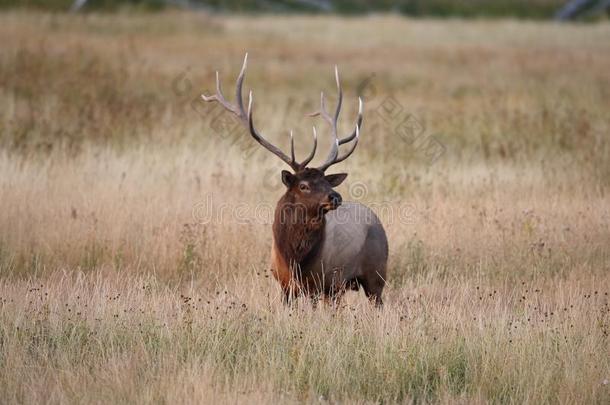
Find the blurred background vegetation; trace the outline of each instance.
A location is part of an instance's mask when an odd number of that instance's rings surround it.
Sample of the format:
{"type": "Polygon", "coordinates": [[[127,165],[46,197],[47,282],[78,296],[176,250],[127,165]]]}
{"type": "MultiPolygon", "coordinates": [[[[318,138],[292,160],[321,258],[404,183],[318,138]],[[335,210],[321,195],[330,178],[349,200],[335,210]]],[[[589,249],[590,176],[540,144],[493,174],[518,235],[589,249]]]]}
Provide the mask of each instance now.
{"type": "MultiPolygon", "coordinates": [[[[315,13],[330,12],[345,14],[359,14],[375,12],[392,12],[412,16],[463,17],[511,17],[544,19],[551,18],[567,2],[563,0],[382,0],[378,1],[366,0],[255,0],[82,0],[82,10],[111,11],[126,9],[149,10],[159,10],[169,8],[199,8],[211,11],[230,12],[276,12],[280,13],[301,12],[315,13]]],[[[71,9],[75,0],[0,0],[0,8],[29,8],[60,11],[71,9]]]]}

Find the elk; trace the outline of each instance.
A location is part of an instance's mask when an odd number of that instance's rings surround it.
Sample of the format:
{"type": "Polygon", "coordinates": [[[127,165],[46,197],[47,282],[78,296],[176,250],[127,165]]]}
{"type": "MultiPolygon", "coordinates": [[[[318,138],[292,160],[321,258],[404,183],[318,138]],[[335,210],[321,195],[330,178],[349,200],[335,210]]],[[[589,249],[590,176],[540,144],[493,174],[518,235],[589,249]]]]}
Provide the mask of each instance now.
{"type": "Polygon", "coordinates": [[[311,152],[300,164],[295,158],[293,134],[290,130],[290,157],[264,138],[256,128],[253,119],[253,94],[249,92],[247,113],[245,109],[242,90],[247,64],[247,53],[236,83],[235,104],[228,102],[222,92],[219,75],[216,71],[216,93],[210,96],[202,95],[203,100],[218,103],[237,117],[259,144],[290,166],[292,172],[285,170],[281,171],[281,179],[287,189],[276,205],[272,229],[273,237],[271,257],[271,271],[283,290],[285,302],[289,303],[299,295],[309,296],[315,303],[319,297],[337,303],[347,289],[357,290],[362,287],[367,297],[378,306],[383,305],[382,294],[385,283],[388,249],[386,233],[379,219],[371,209],[359,203],[342,203],[342,196],[333,189],[341,184],[347,177],[347,173],[325,174],[330,167],[347,159],[354,151],[358,143],[363,119],[363,103],[361,98],[355,127],[352,133],[342,138],[338,137],[337,123],[341,109],[343,96],[338,70],[335,65],[335,76],[338,94],[336,109],[332,116],[326,109],[324,93],[321,93],[320,110],[309,115],[313,117],[320,117],[329,124],[332,137],[330,152],[322,165],[315,167],[308,166],[315,156],[318,138],[315,125],[313,129],[313,147],[311,152]],[[341,155],[339,146],[351,143],[341,155]]]}

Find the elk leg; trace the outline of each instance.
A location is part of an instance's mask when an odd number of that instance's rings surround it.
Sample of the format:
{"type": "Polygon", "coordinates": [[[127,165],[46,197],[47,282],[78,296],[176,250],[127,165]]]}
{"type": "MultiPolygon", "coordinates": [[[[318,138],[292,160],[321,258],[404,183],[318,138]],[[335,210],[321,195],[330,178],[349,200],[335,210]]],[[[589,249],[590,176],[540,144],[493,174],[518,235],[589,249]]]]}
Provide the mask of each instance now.
{"type": "Polygon", "coordinates": [[[383,306],[382,293],[385,282],[379,277],[375,277],[373,280],[367,279],[361,281],[362,286],[364,290],[366,296],[370,301],[374,300],[375,306],[379,308],[383,306]]]}
{"type": "Polygon", "coordinates": [[[367,293],[365,289],[365,293],[370,301],[372,301],[374,300],[375,305],[377,308],[381,308],[383,305],[383,301],[381,296],[381,292],[375,293],[367,293]]]}
{"type": "Polygon", "coordinates": [[[323,293],[323,298],[326,305],[330,306],[335,309],[339,308],[342,298],[346,290],[344,285],[336,286],[330,289],[323,293]]]}

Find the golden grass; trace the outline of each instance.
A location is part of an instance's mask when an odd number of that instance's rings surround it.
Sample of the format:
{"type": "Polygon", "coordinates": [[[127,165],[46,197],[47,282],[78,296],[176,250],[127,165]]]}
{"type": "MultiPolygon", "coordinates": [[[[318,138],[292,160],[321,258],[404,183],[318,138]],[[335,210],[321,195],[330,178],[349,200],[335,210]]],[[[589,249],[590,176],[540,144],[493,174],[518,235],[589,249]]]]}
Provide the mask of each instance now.
{"type": "Polygon", "coordinates": [[[0,396],[7,402],[95,403],[204,402],[402,402],[605,403],[610,398],[608,341],[610,265],[609,145],[610,59],[607,25],[566,26],[512,21],[417,21],[382,16],[366,18],[288,17],[225,18],[183,14],[88,16],[11,13],[0,15],[0,36],[13,39],[0,49],[0,372],[0,396]],[[291,309],[280,304],[280,291],[267,270],[270,241],[270,211],[281,193],[278,161],[254,146],[245,133],[218,131],[218,110],[197,100],[199,92],[213,85],[213,69],[220,68],[228,93],[245,50],[251,53],[246,86],[254,88],[258,126],[276,142],[286,145],[287,129],[295,128],[299,152],[308,148],[310,121],[302,116],[315,108],[319,89],[332,93],[332,64],[339,63],[347,95],[342,126],[346,130],[355,112],[356,88],[361,87],[366,102],[365,127],[357,153],[338,169],[351,173],[340,190],[345,198],[374,205],[385,223],[391,245],[385,308],[377,312],[359,294],[349,293],[343,308],[313,310],[305,300],[291,309]],[[390,99],[424,126],[422,138],[412,144],[379,114],[390,99]],[[433,163],[425,140],[443,146],[444,153],[433,163]]]}
{"type": "Polygon", "coordinates": [[[410,282],[390,291],[388,306],[378,312],[362,299],[338,311],[312,310],[306,303],[292,310],[281,305],[267,278],[245,271],[240,278],[207,293],[207,280],[199,279],[180,288],[169,287],[152,278],[120,274],[58,275],[37,283],[23,281],[2,283],[3,327],[3,369],[12,370],[1,378],[4,397],[26,403],[48,398],[53,402],[130,402],[169,401],[206,402],[215,397],[254,399],[285,395],[287,399],[335,399],[359,401],[462,401],[603,403],[607,393],[603,382],[607,375],[607,294],[597,289],[600,279],[531,282],[492,287],[485,282],[432,280],[410,282]]]}

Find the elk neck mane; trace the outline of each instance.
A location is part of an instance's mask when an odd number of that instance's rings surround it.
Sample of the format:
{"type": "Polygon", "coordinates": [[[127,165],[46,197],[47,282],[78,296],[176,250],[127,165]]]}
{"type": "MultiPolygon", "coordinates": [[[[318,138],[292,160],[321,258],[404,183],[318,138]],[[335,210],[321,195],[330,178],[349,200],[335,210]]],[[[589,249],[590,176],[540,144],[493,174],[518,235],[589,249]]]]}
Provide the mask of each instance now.
{"type": "Polygon", "coordinates": [[[298,268],[302,270],[307,267],[308,262],[315,257],[322,245],[326,221],[322,212],[317,212],[307,211],[304,206],[297,203],[294,196],[287,192],[278,202],[275,211],[273,227],[274,242],[276,246],[277,252],[283,258],[285,263],[292,269],[298,268]]]}

